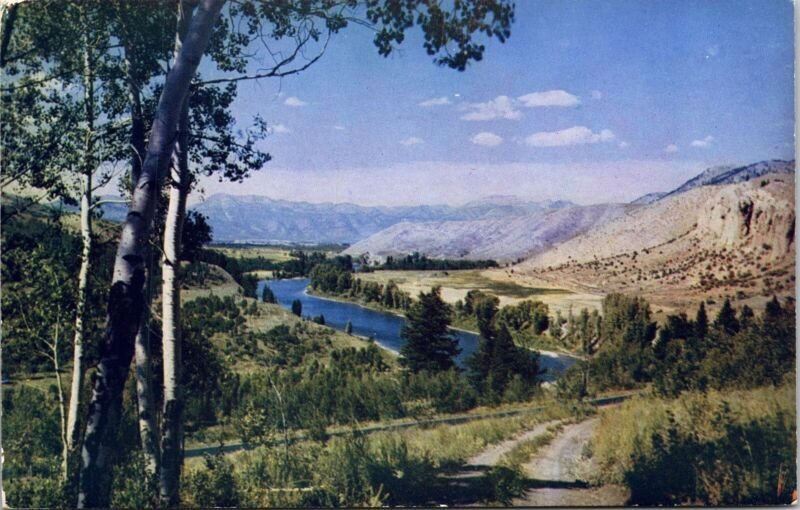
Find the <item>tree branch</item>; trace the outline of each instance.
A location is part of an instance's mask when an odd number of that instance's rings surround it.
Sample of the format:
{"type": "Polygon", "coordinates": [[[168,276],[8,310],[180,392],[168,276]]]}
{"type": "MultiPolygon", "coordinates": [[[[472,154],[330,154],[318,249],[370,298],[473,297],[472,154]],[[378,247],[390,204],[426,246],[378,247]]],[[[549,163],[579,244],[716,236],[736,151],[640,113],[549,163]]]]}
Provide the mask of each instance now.
{"type": "Polygon", "coordinates": [[[296,47],[292,54],[281,61],[275,66],[267,72],[235,77],[213,79],[195,83],[194,86],[198,87],[208,85],[220,83],[226,83],[275,77],[283,77],[296,74],[306,70],[319,60],[324,55],[331,37],[331,32],[329,31],[323,47],[317,55],[300,67],[285,71],[279,70],[284,66],[291,63],[297,56],[300,52],[301,48],[309,41],[309,36],[296,47]]]}
{"type": "Polygon", "coordinates": [[[125,199],[117,200],[107,199],[109,200],[100,200],[96,202],[90,206],[90,210],[94,210],[97,207],[109,204],[128,204],[131,202],[128,200],[123,200],[125,199]]]}

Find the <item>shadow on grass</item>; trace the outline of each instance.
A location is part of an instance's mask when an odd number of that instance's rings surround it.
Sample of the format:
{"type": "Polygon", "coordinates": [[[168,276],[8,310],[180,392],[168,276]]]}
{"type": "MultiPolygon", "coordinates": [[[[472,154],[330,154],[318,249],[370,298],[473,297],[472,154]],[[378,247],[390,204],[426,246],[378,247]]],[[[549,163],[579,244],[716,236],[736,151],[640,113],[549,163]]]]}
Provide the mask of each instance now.
{"type": "Polygon", "coordinates": [[[463,466],[456,469],[442,469],[426,489],[429,500],[427,503],[433,505],[445,504],[450,506],[496,504],[510,504],[511,499],[521,497],[529,490],[548,488],[561,489],[587,489],[590,485],[583,481],[576,481],[572,482],[521,478],[513,487],[498,487],[496,479],[489,475],[491,467],[487,466],[463,466]]]}

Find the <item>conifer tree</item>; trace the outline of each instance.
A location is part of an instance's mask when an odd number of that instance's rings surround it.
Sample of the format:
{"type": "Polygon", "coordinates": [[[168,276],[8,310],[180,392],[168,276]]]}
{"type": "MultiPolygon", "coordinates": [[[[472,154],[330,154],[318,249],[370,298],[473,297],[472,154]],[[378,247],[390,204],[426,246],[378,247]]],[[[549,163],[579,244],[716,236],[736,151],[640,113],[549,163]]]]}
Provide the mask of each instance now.
{"type": "Polygon", "coordinates": [[[708,331],[708,318],[704,303],[701,302],[696,316],[695,323],[695,335],[699,338],[703,338],[707,335],[708,331]]]}
{"type": "Polygon", "coordinates": [[[298,299],[296,299],[292,301],[291,308],[292,313],[299,317],[303,316],[302,315],[302,302],[298,299]]]}
{"type": "Polygon", "coordinates": [[[458,341],[452,337],[448,328],[452,312],[449,306],[441,299],[440,288],[436,287],[428,293],[421,292],[417,300],[409,308],[406,322],[401,331],[401,336],[406,342],[401,349],[401,364],[414,372],[447,370],[455,366],[454,358],[461,350],[458,346],[458,341]]]}
{"type": "Polygon", "coordinates": [[[740,324],[736,317],[735,312],[731,305],[730,301],[727,297],[714,322],[714,326],[724,332],[730,335],[737,333],[740,329],[740,324]]]}
{"type": "Polygon", "coordinates": [[[264,285],[262,292],[262,301],[265,303],[276,303],[276,299],[274,294],[271,289],[268,285],[264,285]]]}

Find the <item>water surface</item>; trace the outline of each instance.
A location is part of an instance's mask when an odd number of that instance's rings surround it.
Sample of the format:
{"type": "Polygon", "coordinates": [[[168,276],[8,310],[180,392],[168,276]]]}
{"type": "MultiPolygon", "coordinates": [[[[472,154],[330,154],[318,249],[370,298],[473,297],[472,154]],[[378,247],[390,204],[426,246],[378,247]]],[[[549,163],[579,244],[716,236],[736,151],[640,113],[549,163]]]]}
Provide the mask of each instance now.
{"type": "MultiPolygon", "coordinates": [[[[290,310],[293,300],[301,300],[303,317],[324,316],[326,325],[344,332],[348,320],[352,323],[353,334],[372,338],[380,345],[398,353],[404,342],[399,334],[405,322],[403,317],[389,313],[373,310],[351,303],[318,297],[306,293],[309,279],[287,279],[285,280],[263,280],[258,283],[258,295],[260,296],[264,285],[268,285],[274,294],[279,305],[290,310]]],[[[554,353],[543,353],[540,359],[540,365],[548,371],[544,379],[551,380],[574,363],[576,359],[570,356],[554,353]]],[[[461,352],[456,359],[458,365],[463,367],[465,360],[478,348],[478,335],[458,330],[450,330],[458,341],[461,352]]]]}

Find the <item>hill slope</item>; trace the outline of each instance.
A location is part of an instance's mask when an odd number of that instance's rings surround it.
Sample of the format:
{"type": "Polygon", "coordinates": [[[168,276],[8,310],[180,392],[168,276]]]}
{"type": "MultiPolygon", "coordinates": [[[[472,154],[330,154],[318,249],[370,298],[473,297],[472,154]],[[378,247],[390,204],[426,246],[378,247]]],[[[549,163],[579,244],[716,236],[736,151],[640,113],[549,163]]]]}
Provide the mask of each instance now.
{"type": "Polygon", "coordinates": [[[351,246],[344,252],[353,255],[369,254],[373,258],[382,259],[389,255],[407,254],[417,251],[433,258],[494,259],[500,261],[514,260],[547,249],[552,245],[566,240],[580,233],[594,228],[622,215],[639,206],[620,204],[606,204],[601,205],[565,208],[551,211],[481,220],[463,221],[446,221],[415,223],[404,222],[391,227],[351,246]]]}
{"type": "Polygon", "coordinates": [[[528,259],[515,268],[515,277],[534,282],[558,282],[569,287],[592,292],[632,292],[647,295],[658,301],[679,305],[704,299],[735,295],[744,300],[773,293],[793,295],[794,259],[794,183],[791,177],[784,174],[768,174],[761,179],[720,186],[702,186],[678,195],[667,197],[650,205],[628,211],[620,217],[528,259]]]}

